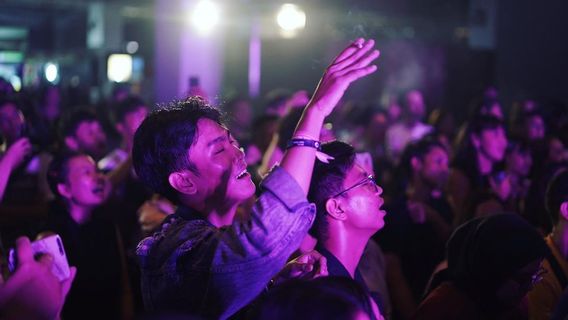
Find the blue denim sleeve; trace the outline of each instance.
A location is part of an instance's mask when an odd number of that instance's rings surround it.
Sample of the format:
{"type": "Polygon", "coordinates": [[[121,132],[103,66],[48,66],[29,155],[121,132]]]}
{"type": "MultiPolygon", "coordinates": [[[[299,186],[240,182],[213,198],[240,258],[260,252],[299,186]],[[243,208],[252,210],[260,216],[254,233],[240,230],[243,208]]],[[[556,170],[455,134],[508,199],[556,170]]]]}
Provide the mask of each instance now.
{"type": "Polygon", "coordinates": [[[215,289],[218,301],[225,301],[223,317],[229,316],[253,300],[265,287],[270,280],[284,265],[289,257],[299,246],[313,222],[315,215],[315,206],[309,203],[300,186],[284,169],[276,167],[265,179],[261,185],[262,189],[261,195],[254,206],[249,220],[242,223],[236,223],[219,233],[218,246],[212,264],[212,284],[215,289]]]}

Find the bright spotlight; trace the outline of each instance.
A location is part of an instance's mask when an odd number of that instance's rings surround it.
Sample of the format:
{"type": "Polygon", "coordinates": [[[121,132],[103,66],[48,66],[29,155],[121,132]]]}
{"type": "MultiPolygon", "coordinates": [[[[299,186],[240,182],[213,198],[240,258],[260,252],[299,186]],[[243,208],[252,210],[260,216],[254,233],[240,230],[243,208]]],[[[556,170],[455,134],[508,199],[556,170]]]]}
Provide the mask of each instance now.
{"type": "Polygon", "coordinates": [[[296,5],[292,4],[284,4],[281,8],[277,15],[277,23],[281,29],[285,32],[296,32],[301,29],[305,28],[306,22],[306,14],[301,8],[296,5]]]}
{"type": "Polygon", "coordinates": [[[125,54],[111,54],[108,59],[107,64],[107,76],[110,81],[117,82],[125,82],[129,80],[132,76],[132,71],[133,67],[132,56],[125,54]]]}
{"type": "Polygon", "coordinates": [[[136,41],[129,41],[126,46],[126,49],[127,53],[131,54],[135,54],[138,51],[139,47],[139,43],[136,41]]]}
{"type": "Polygon", "coordinates": [[[210,32],[218,23],[220,19],[220,9],[218,5],[211,1],[207,0],[202,0],[194,7],[191,16],[191,22],[194,27],[202,34],[206,34],[210,32]]]}
{"type": "Polygon", "coordinates": [[[45,66],[44,71],[45,79],[51,83],[54,83],[58,78],[58,67],[56,64],[52,63],[48,63],[45,66]]]}

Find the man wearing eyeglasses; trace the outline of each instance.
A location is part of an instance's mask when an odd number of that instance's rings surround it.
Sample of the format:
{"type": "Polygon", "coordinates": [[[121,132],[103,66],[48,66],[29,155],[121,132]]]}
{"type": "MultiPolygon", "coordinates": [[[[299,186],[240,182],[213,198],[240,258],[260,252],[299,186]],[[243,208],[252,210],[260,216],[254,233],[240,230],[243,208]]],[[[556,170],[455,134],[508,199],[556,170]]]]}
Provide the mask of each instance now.
{"type": "MultiPolygon", "coordinates": [[[[383,190],[376,184],[373,175],[356,162],[356,154],[352,146],[342,142],[336,141],[322,145],[322,152],[334,158],[327,163],[316,161],[308,195],[308,200],[316,205],[316,217],[310,233],[319,241],[315,249],[327,259],[328,272],[330,276],[340,276],[351,277],[367,288],[358,266],[364,251],[372,235],[384,226],[385,211],[380,208],[384,202],[381,196],[383,190]]],[[[370,293],[377,305],[381,306],[381,299],[377,293],[370,293]]]]}

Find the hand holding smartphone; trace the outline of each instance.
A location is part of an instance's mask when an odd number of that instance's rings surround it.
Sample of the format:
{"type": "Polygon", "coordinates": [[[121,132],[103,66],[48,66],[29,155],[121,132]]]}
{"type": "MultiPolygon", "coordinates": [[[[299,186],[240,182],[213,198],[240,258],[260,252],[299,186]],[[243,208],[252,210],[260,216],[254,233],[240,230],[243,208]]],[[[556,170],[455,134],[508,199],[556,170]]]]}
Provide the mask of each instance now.
{"type": "MultiPolygon", "coordinates": [[[[30,244],[35,258],[44,254],[49,254],[53,259],[52,267],[51,271],[56,278],[61,282],[67,280],[70,276],[70,270],[63,244],[59,235],[53,235],[33,242],[30,244]]],[[[12,248],[9,253],[8,261],[8,265],[10,272],[14,272],[18,264],[15,250],[12,248]]]]}

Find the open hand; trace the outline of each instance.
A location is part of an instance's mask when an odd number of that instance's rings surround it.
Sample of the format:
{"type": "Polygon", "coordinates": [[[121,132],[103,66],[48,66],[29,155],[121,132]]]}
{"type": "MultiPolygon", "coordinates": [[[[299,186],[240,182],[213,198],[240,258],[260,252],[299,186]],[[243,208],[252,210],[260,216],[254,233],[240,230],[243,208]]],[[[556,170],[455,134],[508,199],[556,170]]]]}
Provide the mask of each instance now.
{"type": "Polygon", "coordinates": [[[375,72],[378,66],[370,64],[381,54],[378,50],[374,49],[375,41],[371,39],[367,40],[359,38],[345,49],[337,56],[326,70],[318,85],[310,103],[313,106],[318,109],[326,116],[330,114],[340,100],[351,83],[358,79],[375,72]]]}

